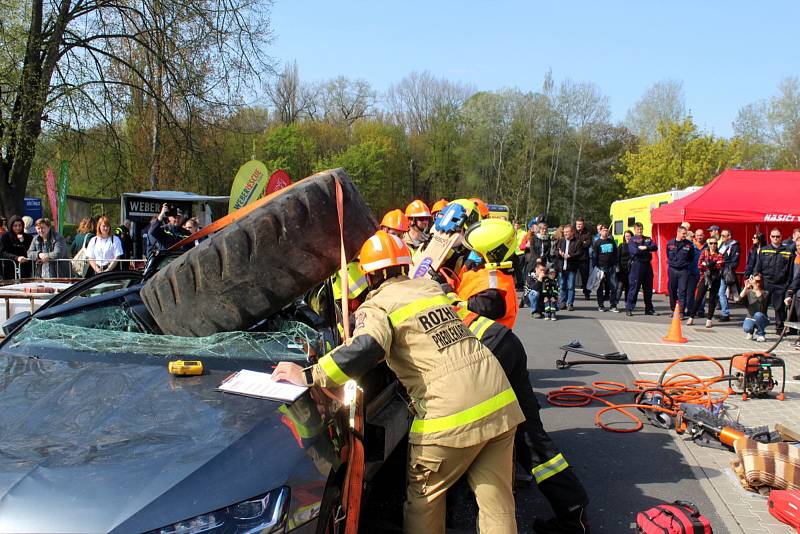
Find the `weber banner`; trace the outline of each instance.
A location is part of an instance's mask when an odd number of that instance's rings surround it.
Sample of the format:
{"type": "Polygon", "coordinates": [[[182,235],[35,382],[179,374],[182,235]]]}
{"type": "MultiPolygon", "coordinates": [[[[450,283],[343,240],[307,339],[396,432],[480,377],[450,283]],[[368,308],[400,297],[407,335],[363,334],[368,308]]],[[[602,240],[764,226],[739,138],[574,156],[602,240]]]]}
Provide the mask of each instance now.
{"type": "Polygon", "coordinates": [[[263,196],[269,180],[269,173],[265,165],[261,162],[257,160],[251,160],[243,165],[239,170],[233,182],[230,195],[229,208],[229,214],[263,196]]]}

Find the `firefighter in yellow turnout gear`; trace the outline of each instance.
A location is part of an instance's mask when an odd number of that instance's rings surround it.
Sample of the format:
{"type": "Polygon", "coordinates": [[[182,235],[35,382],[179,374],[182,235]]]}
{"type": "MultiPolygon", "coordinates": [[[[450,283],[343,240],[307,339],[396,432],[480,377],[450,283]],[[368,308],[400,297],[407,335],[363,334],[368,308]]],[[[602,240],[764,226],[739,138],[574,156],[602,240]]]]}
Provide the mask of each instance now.
{"type": "Polygon", "coordinates": [[[480,530],[483,534],[516,533],[515,507],[512,489],[512,463],[514,431],[524,418],[513,390],[500,365],[492,354],[463,323],[436,282],[426,279],[409,280],[406,275],[410,259],[408,248],[395,236],[379,231],[365,243],[360,255],[360,265],[367,274],[372,290],[356,312],[354,338],[321,358],[317,364],[305,370],[289,362],[279,363],[273,374],[273,379],[326,387],[339,386],[350,378],[358,378],[384,359],[408,391],[415,414],[409,437],[408,483],[404,527],[406,533],[445,533],[445,492],[465,473],[478,501],[480,530]]]}

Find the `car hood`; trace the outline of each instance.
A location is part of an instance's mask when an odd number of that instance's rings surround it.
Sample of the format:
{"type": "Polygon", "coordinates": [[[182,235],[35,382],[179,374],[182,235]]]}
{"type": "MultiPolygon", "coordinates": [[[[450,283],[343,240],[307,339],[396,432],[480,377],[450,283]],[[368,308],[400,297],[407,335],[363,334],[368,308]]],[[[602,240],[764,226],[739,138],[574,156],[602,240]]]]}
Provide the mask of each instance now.
{"type": "MultiPolygon", "coordinates": [[[[214,391],[224,376],[223,372],[197,377],[172,377],[163,366],[57,361],[0,356],[0,524],[0,533],[99,532],[142,532],[221,508],[293,482],[298,466],[306,468],[305,481],[327,476],[324,467],[316,469],[286,419],[287,405],[214,391]]],[[[292,405],[292,409],[309,403],[314,408],[307,394],[292,405]]]]}

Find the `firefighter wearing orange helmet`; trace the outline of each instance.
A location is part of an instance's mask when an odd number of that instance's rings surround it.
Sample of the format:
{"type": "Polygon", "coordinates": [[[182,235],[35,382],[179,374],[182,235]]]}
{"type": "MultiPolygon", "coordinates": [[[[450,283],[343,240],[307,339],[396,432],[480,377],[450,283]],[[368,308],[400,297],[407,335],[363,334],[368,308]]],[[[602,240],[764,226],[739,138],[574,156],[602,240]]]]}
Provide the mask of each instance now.
{"type": "Polygon", "coordinates": [[[431,208],[431,213],[434,220],[435,221],[444,208],[448,205],[449,202],[443,198],[434,203],[431,208]]]}
{"type": "Polygon", "coordinates": [[[414,200],[405,208],[405,215],[409,221],[409,229],[405,236],[404,240],[407,246],[413,251],[415,251],[428,240],[428,234],[431,222],[431,212],[427,205],[421,200],[414,200]]]}
{"type": "Polygon", "coordinates": [[[428,279],[407,279],[411,259],[408,247],[397,237],[379,230],[361,248],[359,262],[368,279],[371,291],[356,312],[354,336],[346,343],[322,357],[317,364],[304,369],[294,363],[281,362],[273,372],[273,379],[314,386],[337,387],[349,379],[359,377],[383,361],[392,369],[409,394],[415,416],[409,435],[408,483],[404,517],[404,532],[445,534],[445,497],[447,490],[465,473],[478,501],[480,532],[487,534],[511,534],[517,532],[512,484],[512,457],[515,428],[524,418],[515,395],[498,361],[463,323],[436,282],[428,279]]]}
{"type": "Polygon", "coordinates": [[[380,223],[380,229],[402,238],[409,230],[410,225],[409,220],[403,212],[399,209],[395,209],[386,213],[380,223]]]}

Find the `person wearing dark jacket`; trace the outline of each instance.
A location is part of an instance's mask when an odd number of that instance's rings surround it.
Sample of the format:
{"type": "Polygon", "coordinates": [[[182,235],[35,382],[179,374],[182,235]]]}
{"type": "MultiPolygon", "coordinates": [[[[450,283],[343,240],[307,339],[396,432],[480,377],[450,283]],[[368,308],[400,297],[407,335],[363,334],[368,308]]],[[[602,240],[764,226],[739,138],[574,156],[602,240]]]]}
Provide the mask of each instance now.
{"type": "Polygon", "coordinates": [[[730,277],[731,281],[736,275],[736,270],[740,260],[740,247],[738,242],[733,239],[730,229],[726,228],[720,232],[720,240],[719,251],[723,256],[725,263],[723,270],[718,297],[719,305],[721,316],[721,322],[725,322],[730,321],[730,309],[728,301],[728,290],[730,287],[732,295],[738,294],[738,288],[736,283],[730,284],[726,283],[726,277],[730,277]]]}
{"type": "MultiPolygon", "coordinates": [[[[157,250],[166,250],[190,235],[190,232],[180,226],[180,221],[166,220],[169,209],[168,205],[164,203],[158,218],[152,221],[148,230],[148,235],[156,244],[157,250]]],[[[184,252],[190,249],[192,245],[181,247],[180,252],[184,252]]],[[[180,213],[176,216],[180,218],[180,213]]],[[[171,218],[176,217],[174,214],[171,218]]]]}
{"type": "Polygon", "coordinates": [[[526,273],[530,273],[534,272],[537,262],[541,261],[545,266],[552,261],[551,254],[552,242],[548,233],[548,227],[546,223],[539,223],[539,229],[538,233],[531,234],[528,243],[528,263],[526,269],[526,273]]]}
{"type": "Polygon", "coordinates": [[[605,312],[604,300],[609,299],[610,308],[612,312],[618,312],[617,305],[617,290],[616,271],[618,263],[618,248],[614,239],[609,236],[609,228],[605,225],[601,225],[599,236],[592,244],[592,248],[593,254],[591,259],[592,267],[603,271],[603,277],[597,289],[596,293],[599,310],[605,312]]]}
{"type": "Polygon", "coordinates": [[[18,216],[14,215],[9,218],[7,228],[9,230],[0,236],[0,250],[2,250],[3,268],[2,266],[3,279],[8,280],[12,280],[16,278],[15,268],[18,264],[21,278],[32,278],[32,264],[27,255],[31,243],[33,239],[32,235],[25,233],[23,220],[18,216]]]}
{"type": "Polygon", "coordinates": [[[629,290],[629,280],[630,254],[628,245],[633,236],[633,232],[627,229],[623,235],[622,242],[618,248],[618,251],[617,302],[627,302],[629,290]],[[623,298],[623,291],[624,293],[624,301],[623,298]]]}
{"type": "Polygon", "coordinates": [[[578,271],[580,274],[582,291],[586,300],[590,300],[591,291],[587,289],[587,285],[590,269],[590,253],[593,237],[586,225],[585,221],[581,216],[576,220],[575,227],[575,233],[582,249],[582,255],[578,261],[578,271]]]}
{"type": "Polygon", "coordinates": [[[633,316],[632,312],[635,307],[640,287],[642,288],[646,315],[655,315],[655,310],[652,301],[653,284],[652,253],[658,250],[656,243],[649,237],[643,235],[643,225],[638,222],[634,224],[634,235],[628,244],[631,261],[629,280],[629,291],[626,306],[626,315],[633,316]]]}
{"type": "Polygon", "coordinates": [[[670,309],[674,310],[677,302],[680,306],[681,313],[686,308],[687,296],[687,291],[694,291],[694,287],[689,288],[688,284],[689,278],[689,267],[694,257],[694,250],[691,242],[686,239],[687,230],[684,226],[679,226],[676,231],[676,237],[667,242],[668,280],[670,304],[670,309]]]}
{"type": "Polygon", "coordinates": [[[556,269],[559,274],[559,308],[574,311],[575,285],[575,279],[583,257],[586,251],[577,238],[572,225],[568,224],[563,227],[563,233],[564,237],[558,240],[556,244],[555,259],[555,265],[556,269]]]}
{"type": "Polygon", "coordinates": [[[780,333],[783,329],[786,316],[786,310],[784,301],[790,281],[794,253],[781,244],[781,231],[774,227],[770,232],[770,244],[761,248],[757,257],[754,273],[760,273],[764,282],[764,286],[768,293],[768,299],[775,312],[776,332],[780,333]]]}
{"type": "MultiPolygon", "coordinates": [[[[122,260],[131,260],[133,257],[133,252],[134,244],[130,232],[132,221],[126,219],[122,224],[114,229],[114,235],[119,238],[122,246],[123,253],[122,260]]],[[[121,262],[121,270],[126,270],[130,268],[130,263],[126,262],[121,262]]]]}
{"type": "Polygon", "coordinates": [[[744,271],[744,276],[747,280],[753,275],[758,257],[761,247],[766,246],[766,238],[764,234],[759,231],[752,236],[751,241],[752,243],[747,255],[745,273],[744,271]]]}

